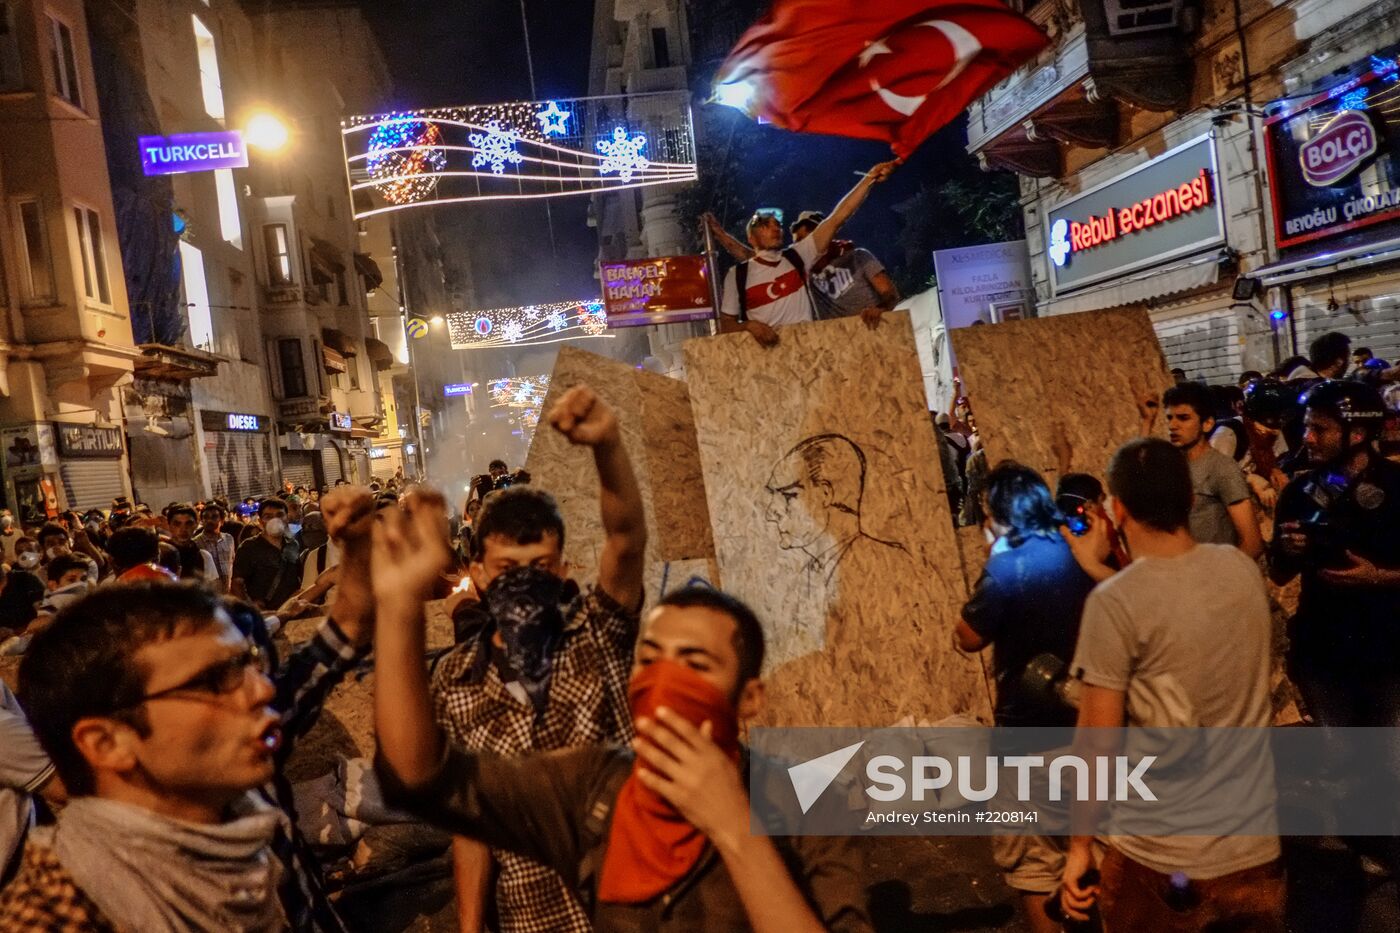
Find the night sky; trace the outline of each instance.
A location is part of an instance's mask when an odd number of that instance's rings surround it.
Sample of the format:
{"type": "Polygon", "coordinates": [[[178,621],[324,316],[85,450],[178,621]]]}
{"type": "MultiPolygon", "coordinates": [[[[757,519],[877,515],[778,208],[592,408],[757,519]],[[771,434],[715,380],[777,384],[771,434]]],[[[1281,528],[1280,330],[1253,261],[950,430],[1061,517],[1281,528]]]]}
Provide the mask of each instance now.
{"type": "MultiPolygon", "coordinates": [[[[519,0],[409,0],[362,0],[361,5],[377,31],[395,82],[394,109],[530,99],[530,89],[522,36],[519,0]]],[[[435,218],[449,251],[448,262],[462,263],[470,251],[478,302],[486,307],[578,298],[595,293],[596,234],[585,224],[587,197],[552,199],[554,246],[550,242],[543,203],[504,202],[436,208],[435,218]]],[[[853,173],[890,157],[884,144],[819,136],[798,136],[776,129],[747,127],[742,187],[758,206],[780,206],[791,216],[808,207],[829,210],[857,179],[853,173]]],[[[538,99],[586,95],[594,3],[590,0],[527,0],[538,99]]],[[[891,181],[875,191],[864,210],[842,233],[873,250],[890,265],[902,260],[894,243],[903,222],[893,207],[916,192],[920,181],[969,172],[971,162],[962,149],[966,137],[960,127],[950,127],[929,141],[891,181]]],[[[725,217],[736,233],[744,217],[725,217]]]]}

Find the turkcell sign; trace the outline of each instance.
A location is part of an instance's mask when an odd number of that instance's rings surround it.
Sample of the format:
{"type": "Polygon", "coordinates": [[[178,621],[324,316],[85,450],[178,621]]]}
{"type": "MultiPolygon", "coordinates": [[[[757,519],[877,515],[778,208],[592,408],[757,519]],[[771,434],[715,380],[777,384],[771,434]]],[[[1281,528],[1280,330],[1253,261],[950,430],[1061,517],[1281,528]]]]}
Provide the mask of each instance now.
{"type": "Polygon", "coordinates": [[[470,384],[448,384],[444,386],[444,397],[450,397],[472,395],[472,388],[470,384]]]}
{"type": "Polygon", "coordinates": [[[1120,176],[1056,206],[1048,212],[1046,250],[1057,295],[1223,244],[1225,239],[1213,142],[1207,135],[1176,148],[1120,176]]]}
{"type": "Polygon", "coordinates": [[[140,137],[139,141],[143,172],[148,176],[248,167],[249,162],[241,131],[228,131],[140,137]]]}

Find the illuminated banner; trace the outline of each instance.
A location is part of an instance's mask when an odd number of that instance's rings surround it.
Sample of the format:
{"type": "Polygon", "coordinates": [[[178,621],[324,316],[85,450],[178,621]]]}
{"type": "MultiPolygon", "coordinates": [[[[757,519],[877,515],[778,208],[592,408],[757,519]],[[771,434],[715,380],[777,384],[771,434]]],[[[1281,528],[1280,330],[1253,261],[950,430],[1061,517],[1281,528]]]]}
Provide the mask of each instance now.
{"type": "Polygon", "coordinates": [[[482,349],[506,346],[523,346],[554,343],[572,339],[610,337],[606,332],[609,325],[608,315],[601,301],[595,298],[581,301],[546,303],[528,306],[448,313],[445,317],[452,349],[482,349]]]}
{"type": "Polygon", "coordinates": [[[1287,101],[1283,111],[1264,123],[1270,182],[1269,187],[1277,246],[1284,249],[1346,234],[1348,244],[1393,238],[1400,215],[1400,119],[1395,103],[1400,97],[1400,64],[1394,49],[1385,54],[1372,55],[1351,72],[1366,71],[1345,81],[1329,75],[1326,90],[1310,98],[1287,101]]]}
{"type": "Polygon", "coordinates": [[[473,391],[472,384],[448,384],[444,386],[444,397],[458,397],[471,395],[473,391]]]}
{"type": "Polygon", "coordinates": [[[455,107],[351,117],[343,124],[342,137],[356,219],[417,206],[486,200],[543,198],[693,181],[697,178],[696,154],[688,93],[681,91],[588,98],[455,107]]]}
{"type": "Polygon", "coordinates": [[[632,260],[600,264],[603,300],[609,328],[675,323],[713,318],[712,300],[704,256],[676,256],[650,259],[632,260]]]}
{"type": "Polygon", "coordinates": [[[1125,174],[1052,208],[1047,215],[1046,252],[1057,294],[1156,265],[1224,243],[1224,223],[1219,196],[1214,147],[1210,136],[1204,136],[1171,150],[1125,174]]]}
{"type": "Polygon", "coordinates": [[[139,142],[143,170],[146,176],[248,167],[248,158],[241,131],[225,131],[173,135],[168,137],[152,136],[140,137],[139,142]]]}

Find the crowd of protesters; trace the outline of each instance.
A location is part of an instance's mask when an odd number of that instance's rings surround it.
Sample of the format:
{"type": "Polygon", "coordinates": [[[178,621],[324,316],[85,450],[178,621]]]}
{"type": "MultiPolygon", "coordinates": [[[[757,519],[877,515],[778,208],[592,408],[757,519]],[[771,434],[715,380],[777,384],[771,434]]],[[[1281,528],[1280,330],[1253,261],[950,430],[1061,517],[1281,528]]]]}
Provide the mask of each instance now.
{"type": "MultiPolygon", "coordinates": [[[[261,501],[172,503],[158,513],[125,500],[28,529],[0,519],[8,570],[0,596],[5,652],[21,656],[17,696],[0,689],[0,930],[343,930],[285,768],[337,684],[374,652],[375,788],[387,806],[451,833],[459,927],[465,930],[872,930],[861,850],[849,837],[773,837],[751,833],[742,728],[763,710],[764,624],[737,598],[704,586],[672,590],[642,615],[646,525],[641,494],[612,409],[585,385],[562,394],[543,425],[592,453],[601,513],[597,576],[584,590],[568,579],[565,526],[555,499],[501,462],[475,481],[460,515],[427,486],[309,490],[290,485],[261,501]],[[455,645],[426,665],[428,606],[445,599],[455,645]],[[288,619],[319,616],[315,636],[294,646],[274,637],[288,619]]],[[[987,529],[990,557],[957,626],[956,646],[972,653],[993,646],[997,725],[1269,727],[1272,632],[1266,578],[1303,581],[1287,665],[1313,721],[1326,725],[1400,726],[1394,593],[1400,585],[1400,468],[1383,455],[1393,415],[1382,393],[1400,374],[1367,358],[1353,374],[1345,340],[1329,334],[1285,371],[1214,389],[1184,380],[1158,398],[1140,400],[1145,435],[1165,416],[1167,438],[1128,438],[1098,478],[1058,471],[1052,482],[1020,463],[988,463],[967,397],[936,418],[944,472],[964,518],[987,529]],[[1033,670],[1063,689],[1032,691],[1033,670]]],[[[1285,889],[1278,838],[1238,834],[1222,823],[1201,836],[994,837],[993,855],[1037,932],[1096,913],[1106,930],[1284,930],[1285,889]],[[1184,877],[1190,908],[1162,899],[1184,877]]],[[[1199,775],[1201,794],[1267,778],[1248,761],[1227,774],[1199,775]]],[[[1395,873],[1400,850],[1376,854],[1395,873]]]]}

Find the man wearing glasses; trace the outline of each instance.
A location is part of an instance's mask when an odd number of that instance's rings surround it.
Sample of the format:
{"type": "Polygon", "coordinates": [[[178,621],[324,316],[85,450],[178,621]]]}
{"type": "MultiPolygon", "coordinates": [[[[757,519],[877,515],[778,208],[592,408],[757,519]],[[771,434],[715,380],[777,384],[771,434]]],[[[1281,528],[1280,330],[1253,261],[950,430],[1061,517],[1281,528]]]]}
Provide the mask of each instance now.
{"type": "Polygon", "coordinates": [[[840,227],[855,214],[873,186],[887,179],[899,163],[892,161],[874,166],[809,235],[784,250],[783,245],[785,235],[780,218],[774,211],[759,211],[749,220],[746,230],[748,241],[754,252],[752,258],[735,266],[725,278],[719,330],[724,333],[747,331],[764,347],[776,346],[779,338],[774,328],[814,320],[814,306],[808,287],[809,274],[817,260],[827,250],[840,227]]]}
{"type": "Polygon", "coordinates": [[[368,535],[373,513],[367,490],[349,489],[326,500],[327,529],[344,544],[345,564],[353,569],[351,585],[338,587],[335,607],[314,638],[276,666],[260,615],[245,604],[226,602],[202,589],[161,584],[103,588],[67,610],[31,645],[20,670],[21,698],[34,730],[72,798],[53,829],[34,833],[17,878],[0,893],[0,930],[343,930],[320,887],[314,863],[290,822],[290,787],[281,774],[293,740],[311,729],[331,688],[367,652],[373,617],[368,585],[368,535]]]}

